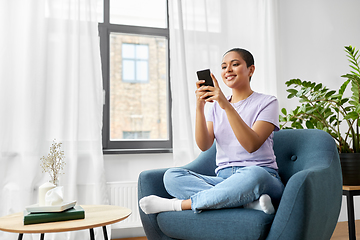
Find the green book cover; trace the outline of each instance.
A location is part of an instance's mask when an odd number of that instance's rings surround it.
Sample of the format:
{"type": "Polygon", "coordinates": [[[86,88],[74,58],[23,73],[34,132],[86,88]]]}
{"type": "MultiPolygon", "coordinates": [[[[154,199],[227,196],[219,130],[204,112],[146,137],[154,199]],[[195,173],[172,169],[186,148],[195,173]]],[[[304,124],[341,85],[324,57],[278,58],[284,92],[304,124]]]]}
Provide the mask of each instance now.
{"type": "Polygon", "coordinates": [[[36,213],[31,213],[26,210],[24,210],[24,225],[35,224],[40,223],[53,222],[71,220],[80,219],[84,219],[85,217],[85,212],[84,210],[81,206],[77,205],[72,208],[69,209],[62,212],[56,212],[36,213]]]}

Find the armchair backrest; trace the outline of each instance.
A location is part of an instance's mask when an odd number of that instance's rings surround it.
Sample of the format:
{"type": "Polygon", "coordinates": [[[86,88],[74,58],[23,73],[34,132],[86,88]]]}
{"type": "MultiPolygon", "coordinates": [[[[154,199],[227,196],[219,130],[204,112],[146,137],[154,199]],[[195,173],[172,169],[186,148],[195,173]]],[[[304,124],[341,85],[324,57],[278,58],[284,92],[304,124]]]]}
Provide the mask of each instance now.
{"type": "Polygon", "coordinates": [[[275,153],[280,175],[285,185],[291,176],[302,170],[318,168],[325,168],[331,165],[333,159],[333,154],[337,154],[335,141],[329,134],[321,130],[309,129],[286,129],[274,133],[274,151],[275,153]]]}
{"type": "Polygon", "coordinates": [[[198,173],[210,176],[215,176],[216,160],[216,142],[214,142],[211,148],[206,151],[200,153],[198,157],[193,161],[183,167],[183,168],[188,169],[190,169],[198,173]]]}
{"type": "MultiPolygon", "coordinates": [[[[285,185],[291,176],[302,170],[312,168],[322,168],[330,165],[333,158],[332,157],[328,158],[324,157],[325,153],[333,154],[336,147],[334,139],[327,133],[323,131],[314,129],[284,129],[286,130],[281,130],[274,133],[274,151],[276,156],[276,160],[279,168],[279,173],[285,185]]],[[[196,169],[198,173],[210,175],[215,175],[215,170],[216,166],[215,162],[216,154],[216,142],[210,149],[200,154],[195,161],[194,161],[183,167],[185,168],[196,169]]]]}

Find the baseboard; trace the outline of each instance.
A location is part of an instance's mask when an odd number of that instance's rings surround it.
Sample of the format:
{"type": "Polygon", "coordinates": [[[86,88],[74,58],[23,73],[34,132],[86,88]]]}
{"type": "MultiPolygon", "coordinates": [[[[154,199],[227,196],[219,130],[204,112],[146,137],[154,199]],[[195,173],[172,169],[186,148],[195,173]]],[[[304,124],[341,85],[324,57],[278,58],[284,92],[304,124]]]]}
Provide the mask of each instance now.
{"type": "Polygon", "coordinates": [[[126,228],[112,229],[111,232],[111,238],[115,240],[116,239],[137,239],[137,237],[142,237],[146,236],[146,235],[143,228],[141,227],[137,228],[126,228]]]}

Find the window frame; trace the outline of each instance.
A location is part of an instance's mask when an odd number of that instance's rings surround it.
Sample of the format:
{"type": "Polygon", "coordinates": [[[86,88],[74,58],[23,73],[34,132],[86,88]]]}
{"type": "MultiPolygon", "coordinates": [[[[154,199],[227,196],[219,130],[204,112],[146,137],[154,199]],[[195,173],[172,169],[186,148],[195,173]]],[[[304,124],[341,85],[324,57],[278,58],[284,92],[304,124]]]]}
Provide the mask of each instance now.
{"type": "Polygon", "coordinates": [[[110,24],[110,0],[104,0],[103,9],[103,22],[98,24],[100,41],[100,47],[102,67],[104,97],[103,114],[103,125],[102,134],[103,154],[110,154],[133,153],[168,153],[172,152],[172,132],[171,109],[170,73],[170,58],[169,25],[169,11],[168,0],[166,0],[167,15],[167,28],[160,28],[114,24],[110,24]],[[140,35],[151,36],[159,36],[167,38],[167,77],[168,113],[168,139],[162,140],[150,139],[152,140],[131,140],[111,141],[110,136],[110,33],[120,33],[140,35]]]}

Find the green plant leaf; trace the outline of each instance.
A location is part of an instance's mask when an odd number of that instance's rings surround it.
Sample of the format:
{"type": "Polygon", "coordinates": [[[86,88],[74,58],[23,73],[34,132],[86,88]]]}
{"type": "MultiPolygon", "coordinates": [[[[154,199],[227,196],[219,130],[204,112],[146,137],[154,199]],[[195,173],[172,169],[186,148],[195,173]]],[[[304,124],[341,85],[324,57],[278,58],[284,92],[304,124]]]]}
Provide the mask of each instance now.
{"type": "Polygon", "coordinates": [[[305,105],[301,105],[299,109],[300,114],[301,113],[304,113],[306,109],[305,105]]]}
{"type": "Polygon", "coordinates": [[[294,89],[287,89],[286,91],[292,94],[296,95],[298,92],[298,90],[294,89]]]}
{"type": "Polygon", "coordinates": [[[319,91],[322,87],[322,83],[317,84],[314,88],[314,91],[319,91]]]}
{"type": "Polygon", "coordinates": [[[349,79],[345,81],[341,86],[339,90],[339,94],[343,95],[343,93],[344,93],[346,89],[348,84],[349,84],[350,80],[349,79]]]}
{"type": "Polygon", "coordinates": [[[317,109],[310,106],[310,107],[306,109],[305,113],[310,115],[311,114],[317,110],[317,109]]]}
{"type": "Polygon", "coordinates": [[[342,100],[341,98],[340,105],[343,105],[349,101],[349,98],[343,98],[342,100]]]}
{"type": "Polygon", "coordinates": [[[327,109],[330,111],[325,111],[324,115],[324,119],[326,119],[334,113],[330,110],[332,109],[327,109]]]}
{"type": "Polygon", "coordinates": [[[286,97],[289,99],[293,98],[294,96],[295,98],[295,94],[290,94],[286,97]]]}
{"type": "Polygon", "coordinates": [[[286,122],[290,122],[291,118],[291,115],[287,115],[286,118],[286,122]]]}
{"type": "Polygon", "coordinates": [[[302,124],[298,122],[294,122],[292,126],[297,129],[303,129],[303,128],[302,124]]]}
{"type": "Polygon", "coordinates": [[[334,115],[329,118],[329,123],[331,123],[337,119],[337,115],[334,115]]]}
{"type": "Polygon", "coordinates": [[[334,94],[335,94],[336,91],[332,90],[333,91],[329,91],[325,96],[325,98],[328,98],[334,94]]]}
{"type": "Polygon", "coordinates": [[[356,104],[357,106],[358,102],[353,100],[350,100],[349,102],[350,104],[355,106],[356,104]]]}
{"type": "Polygon", "coordinates": [[[360,116],[355,112],[349,112],[345,117],[344,115],[344,119],[356,119],[360,116]]]}
{"type": "Polygon", "coordinates": [[[316,129],[317,127],[317,129],[321,129],[322,130],[324,125],[322,124],[324,123],[318,122],[317,123],[316,129]]]}
{"type": "Polygon", "coordinates": [[[333,94],[330,99],[333,100],[341,99],[342,95],[340,94],[333,94]]]}
{"type": "Polygon", "coordinates": [[[314,129],[314,126],[312,122],[310,121],[306,121],[306,127],[309,129],[314,129]]]}
{"type": "Polygon", "coordinates": [[[301,80],[299,79],[292,79],[290,80],[285,83],[287,86],[288,87],[292,85],[301,85],[301,80]]]}
{"type": "Polygon", "coordinates": [[[279,116],[279,122],[286,122],[286,118],[284,116],[280,115],[279,116]]]}

